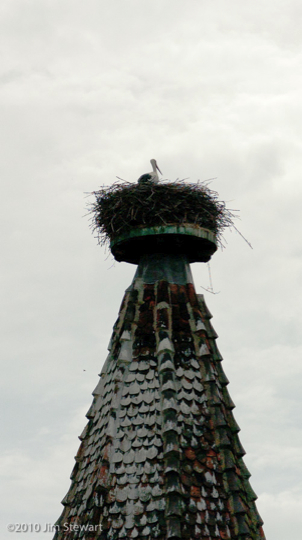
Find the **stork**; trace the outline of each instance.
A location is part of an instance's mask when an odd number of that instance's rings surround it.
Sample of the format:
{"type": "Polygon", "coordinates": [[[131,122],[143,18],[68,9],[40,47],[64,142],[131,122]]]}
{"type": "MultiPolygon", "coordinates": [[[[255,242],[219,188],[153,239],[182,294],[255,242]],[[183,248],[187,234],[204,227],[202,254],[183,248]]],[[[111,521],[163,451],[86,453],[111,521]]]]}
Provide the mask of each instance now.
{"type": "Polygon", "coordinates": [[[162,174],[159,168],[155,159],[151,159],[150,162],[152,166],[153,171],[152,172],[143,174],[138,180],[138,183],[144,183],[149,182],[158,183],[159,181],[159,179],[157,171],[159,171],[161,175],[162,174]]]}

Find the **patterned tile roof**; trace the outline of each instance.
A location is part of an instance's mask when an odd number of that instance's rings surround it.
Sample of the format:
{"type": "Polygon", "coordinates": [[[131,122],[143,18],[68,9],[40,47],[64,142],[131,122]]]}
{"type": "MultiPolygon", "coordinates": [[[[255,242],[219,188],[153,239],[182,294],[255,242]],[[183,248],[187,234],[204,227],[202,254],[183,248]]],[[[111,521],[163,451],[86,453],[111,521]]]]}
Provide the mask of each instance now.
{"type": "Polygon", "coordinates": [[[80,538],[94,540],[141,539],[259,540],[264,538],[262,523],[255,504],[256,496],[249,483],[250,474],[243,461],[244,450],[238,436],[239,429],[232,412],[234,406],[227,389],[228,382],[221,364],[222,358],[216,345],[217,336],[210,322],[211,316],[201,295],[196,295],[189,265],[183,256],[150,255],[142,258],[132,284],[126,291],[110,342],[108,356],[93,394],[93,402],[87,414],[88,423],[80,437],[81,443],[71,477],[71,487],[63,500],[64,510],[57,523],[56,540],[74,540],[80,538]]]}

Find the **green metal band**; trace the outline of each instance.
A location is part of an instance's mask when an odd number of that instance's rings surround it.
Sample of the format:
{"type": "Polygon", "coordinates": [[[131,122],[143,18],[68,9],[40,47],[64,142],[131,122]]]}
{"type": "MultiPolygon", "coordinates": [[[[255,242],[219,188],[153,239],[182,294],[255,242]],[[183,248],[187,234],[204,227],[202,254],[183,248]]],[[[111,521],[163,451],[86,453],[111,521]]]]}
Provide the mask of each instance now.
{"type": "Polygon", "coordinates": [[[214,233],[207,229],[203,228],[198,225],[190,224],[184,224],[180,225],[176,224],[174,225],[165,225],[161,226],[147,227],[131,229],[127,233],[123,234],[112,240],[110,244],[110,248],[114,247],[115,245],[119,243],[133,238],[166,234],[194,236],[195,237],[205,239],[217,245],[216,237],[214,233]]]}

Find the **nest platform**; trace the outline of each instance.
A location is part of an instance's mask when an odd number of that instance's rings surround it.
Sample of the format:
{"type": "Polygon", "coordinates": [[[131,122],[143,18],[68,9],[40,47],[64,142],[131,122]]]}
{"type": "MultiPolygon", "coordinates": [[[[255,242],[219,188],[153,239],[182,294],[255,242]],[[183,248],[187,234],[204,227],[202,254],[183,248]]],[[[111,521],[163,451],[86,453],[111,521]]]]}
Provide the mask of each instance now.
{"type": "Polygon", "coordinates": [[[95,201],[90,207],[92,218],[92,229],[96,233],[100,244],[108,244],[116,261],[123,261],[134,264],[138,264],[142,256],[155,253],[176,254],[186,256],[189,262],[208,262],[217,249],[217,245],[222,245],[221,240],[223,231],[228,227],[233,227],[233,215],[218,198],[218,194],[210,189],[205,183],[188,184],[183,181],[162,181],[158,183],[148,182],[136,184],[125,182],[121,184],[116,183],[108,187],[104,187],[94,193],[95,201]]]}
{"type": "Polygon", "coordinates": [[[134,228],[112,240],[110,244],[111,251],[115,259],[119,262],[123,261],[134,264],[138,264],[142,256],[155,253],[163,253],[171,255],[179,254],[185,255],[190,263],[197,262],[208,262],[217,249],[216,237],[214,233],[195,224],[170,224],[163,226],[159,226],[138,228],[134,228]]]}

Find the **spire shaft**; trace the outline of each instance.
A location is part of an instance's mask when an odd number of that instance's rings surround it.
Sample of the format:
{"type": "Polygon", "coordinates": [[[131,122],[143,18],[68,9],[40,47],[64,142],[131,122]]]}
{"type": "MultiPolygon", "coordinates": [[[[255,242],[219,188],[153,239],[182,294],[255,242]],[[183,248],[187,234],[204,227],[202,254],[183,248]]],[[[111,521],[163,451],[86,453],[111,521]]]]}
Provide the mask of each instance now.
{"type": "Polygon", "coordinates": [[[242,460],[244,452],[238,436],[239,429],[232,413],[234,406],[227,389],[228,382],[221,364],[222,359],[216,345],[216,334],[210,322],[211,316],[201,295],[196,295],[189,265],[185,256],[154,254],[142,257],[132,284],[126,291],[112,337],[108,356],[95,391],[92,405],[87,414],[89,421],[81,437],[82,442],[77,456],[70,489],[63,502],[65,509],[57,524],[56,540],[74,540],[78,537],[73,530],[74,525],[85,527],[93,540],[136,538],[144,540],[182,538],[254,540],[264,539],[261,523],[254,501],[256,497],[248,482],[249,474],[242,460]]]}

